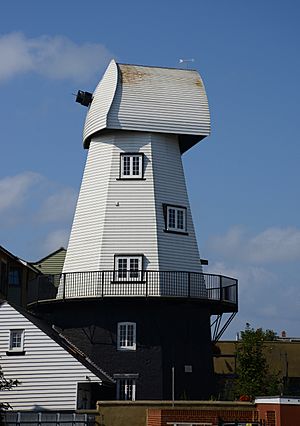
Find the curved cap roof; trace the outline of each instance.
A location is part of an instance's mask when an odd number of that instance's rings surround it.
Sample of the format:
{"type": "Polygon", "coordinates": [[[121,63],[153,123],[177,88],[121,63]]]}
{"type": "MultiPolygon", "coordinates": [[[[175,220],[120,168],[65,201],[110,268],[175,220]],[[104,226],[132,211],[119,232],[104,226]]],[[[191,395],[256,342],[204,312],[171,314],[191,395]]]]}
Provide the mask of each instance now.
{"type": "Polygon", "coordinates": [[[206,92],[201,78],[198,72],[194,70],[164,68],[144,66],[119,64],[112,60],[105,72],[94,93],[86,118],[83,136],[84,147],[88,148],[92,136],[105,129],[144,131],[174,134],[179,135],[181,153],[185,151],[210,133],[210,116],[206,92]]]}

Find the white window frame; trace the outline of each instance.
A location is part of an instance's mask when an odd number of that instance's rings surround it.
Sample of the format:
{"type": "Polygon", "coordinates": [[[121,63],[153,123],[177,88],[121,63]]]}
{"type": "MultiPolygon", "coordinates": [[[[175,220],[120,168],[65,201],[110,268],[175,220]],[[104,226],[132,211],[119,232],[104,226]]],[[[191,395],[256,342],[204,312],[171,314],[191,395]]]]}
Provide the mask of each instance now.
{"type": "Polygon", "coordinates": [[[135,351],[136,349],[136,323],[134,322],[119,322],[117,328],[117,349],[120,351],[135,351]],[[132,334],[132,342],[129,341],[129,328],[133,327],[132,334]],[[124,342],[121,338],[122,328],[124,328],[125,326],[125,335],[124,342]]]}
{"type": "Polygon", "coordinates": [[[143,260],[143,255],[139,254],[140,255],[125,255],[119,254],[115,256],[115,281],[128,281],[139,282],[142,280],[143,260]],[[131,269],[131,261],[137,261],[138,265],[138,269],[131,269]],[[121,270],[119,267],[119,263],[120,259],[125,264],[126,261],[126,269],[122,268],[121,270]]]}
{"type": "Polygon", "coordinates": [[[121,400],[121,386],[121,385],[124,380],[124,394],[125,398],[122,398],[122,400],[128,400],[135,401],[136,395],[136,380],[133,378],[129,378],[126,377],[122,378],[118,378],[117,381],[117,400],[121,400]],[[130,384],[132,387],[131,398],[128,397],[128,391],[130,384]]]}
{"type": "Polygon", "coordinates": [[[23,352],[24,350],[24,340],[25,330],[23,329],[11,329],[9,333],[9,351],[12,352],[23,352]],[[15,346],[13,345],[14,337],[15,334],[18,334],[20,338],[20,346],[15,346]]]}
{"type": "Polygon", "coordinates": [[[142,179],[143,177],[143,153],[121,153],[120,160],[120,178],[123,179],[142,179]],[[125,169],[124,165],[125,161],[125,158],[129,158],[129,174],[125,174],[125,169]],[[133,165],[134,161],[134,158],[138,158],[138,174],[134,174],[134,169],[133,165]]]}
{"type": "Polygon", "coordinates": [[[182,233],[186,233],[187,231],[187,209],[184,207],[170,205],[166,205],[166,228],[168,231],[172,231],[182,233]],[[175,213],[175,220],[174,227],[170,222],[170,213],[172,209],[175,213]],[[181,213],[182,211],[183,218],[182,216],[183,222],[183,226],[179,228],[179,213],[181,213]]]}

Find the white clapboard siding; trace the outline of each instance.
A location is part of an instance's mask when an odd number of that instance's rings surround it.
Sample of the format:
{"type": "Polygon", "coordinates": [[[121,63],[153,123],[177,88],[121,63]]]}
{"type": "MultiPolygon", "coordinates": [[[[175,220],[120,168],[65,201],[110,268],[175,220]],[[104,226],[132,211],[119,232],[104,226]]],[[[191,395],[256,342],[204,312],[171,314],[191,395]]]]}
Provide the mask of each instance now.
{"type": "Polygon", "coordinates": [[[147,253],[148,261],[152,269],[158,269],[157,258],[156,224],[151,155],[151,142],[150,135],[133,132],[118,132],[113,135],[107,135],[96,138],[92,140],[90,147],[81,187],[64,266],[63,272],[114,270],[114,254],[123,253],[147,253]],[[145,156],[145,180],[139,181],[119,181],[120,152],[143,152],[145,156]]]}
{"type": "Polygon", "coordinates": [[[111,171],[112,144],[114,140],[113,136],[106,138],[107,143],[91,143],[84,172],[70,237],[64,265],[63,272],[99,271],[99,257],[102,243],[103,229],[105,221],[106,205],[108,193],[107,192],[111,171]]]}
{"type": "Polygon", "coordinates": [[[118,70],[115,61],[112,60],[109,65],[103,77],[99,83],[96,89],[94,94],[93,101],[89,108],[89,112],[86,117],[83,135],[84,140],[89,136],[93,134],[102,129],[106,128],[107,122],[107,117],[115,92],[117,85],[118,74],[118,70]]]}
{"type": "Polygon", "coordinates": [[[199,139],[210,134],[210,117],[206,92],[201,78],[198,72],[193,70],[164,68],[119,64],[112,60],[100,83],[93,94],[93,99],[86,118],[84,133],[84,143],[86,147],[92,136],[104,128],[111,129],[133,130],[199,136],[199,139]]]}
{"type": "Polygon", "coordinates": [[[178,271],[201,272],[200,258],[191,213],[179,147],[177,136],[172,135],[152,134],[152,141],[153,163],[153,174],[155,177],[155,200],[157,216],[157,230],[159,261],[159,269],[163,271],[178,271]],[[163,204],[168,204],[186,207],[187,211],[187,235],[176,234],[163,232],[165,228],[165,220],[162,207],[163,204]]]}
{"type": "MultiPolygon", "coordinates": [[[[143,269],[153,271],[178,271],[201,272],[200,259],[190,209],[177,136],[157,133],[116,131],[107,135],[103,134],[92,138],[76,211],[64,267],[64,272],[114,270],[114,256],[122,254],[142,254],[144,258],[143,269]],[[119,180],[121,152],[138,152],[144,154],[144,180],[119,180]],[[181,235],[164,232],[165,228],[163,204],[173,204],[187,208],[187,227],[188,235],[181,235]]],[[[80,276],[76,282],[76,276],[66,277],[65,292],[67,297],[96,296],[101,294],[101,274],[90,278],[86,275],[83,283],[80,276]]],[[[112,286],[114,294],[122,293],[122,283],[119,290],[114,282],[112,286]]],[[[62,284],[59,288],[58,298],[62,296],[62,284]]]]}
{"type": "MultiPolygon", "coordinates": [[[[147,133],[131,132],[115,132],[112,161],[111,174],[108,189],[105,224],[104,228],[103,239],[100,256],[100,269],[114,269],[114,254],[144,254],[144,265],[147,269],[158,270],[158,264],[156,216],[154,198],[154,185],[152,167],[151,134],[147,133]],[[118,180],[120,167],[120,154],[123,152],[138,152],[144,154],[144,180],[118,180]]],[[[104,138],[99,136],[98,141],[104,138]]]]}
{"type": "Polygon", "coordinates": [[[90,381],[101,383],[101,380],[79,361],[19,312],[7,303],[3,303],[0,307],[0,364],[6,379],[16,379],[20,381],[20,385],[8,391],[0,391],[0,402],[9,402],[14,410],[38,409],[43,410],[51,409],[56,410],[76,410],[77,396],[77,384],[90,381]],[[5,353],[9,350],[9,332],[12,328],[25,330],[24,341],[24,347],[25,355],[15,356],[9,356],[5,353]]]}

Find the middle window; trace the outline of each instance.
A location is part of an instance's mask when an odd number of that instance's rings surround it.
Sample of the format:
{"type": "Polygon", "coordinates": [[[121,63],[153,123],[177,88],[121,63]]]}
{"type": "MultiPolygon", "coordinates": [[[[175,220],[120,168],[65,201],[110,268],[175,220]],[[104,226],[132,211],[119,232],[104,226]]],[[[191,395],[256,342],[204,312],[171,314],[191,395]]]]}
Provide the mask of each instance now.
{"type": "Polygon", "coordinates": [[[142,275],[142,270],[143,264],[142,266],[143,255],[115,255],[115,271],[117,280],[132,281],[141,281],[142,275]]]}
{"type": "Polygon", "coordinates": [[[168,231],[172,231],[182,233],[186,233],[187,229],[186,222],[186,213],[187,211],[185,207],[169,205],[164,205],[165,211],[166,211],[165,222],[166,230],[168,231]]]}

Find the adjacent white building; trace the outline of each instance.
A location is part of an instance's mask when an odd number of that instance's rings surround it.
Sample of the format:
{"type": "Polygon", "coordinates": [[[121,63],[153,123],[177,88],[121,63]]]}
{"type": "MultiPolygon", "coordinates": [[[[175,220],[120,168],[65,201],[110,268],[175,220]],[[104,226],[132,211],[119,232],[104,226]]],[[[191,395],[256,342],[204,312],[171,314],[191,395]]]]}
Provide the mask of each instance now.
{"type": "Polygon", "coordinates": [[[95,404],[92,405],[92,387],[96,388],[109,384],[113,385],[113,380],[56,331],[39,319],[19,308],[15,308],[6,302],[1,302],[0,307],[0,362],[5,378],[18,380],[20,384],[10,390],[0,392],[0,402],[8,402],[14,410],[74,410],[78,408],[94,408],[95,404]]]}

